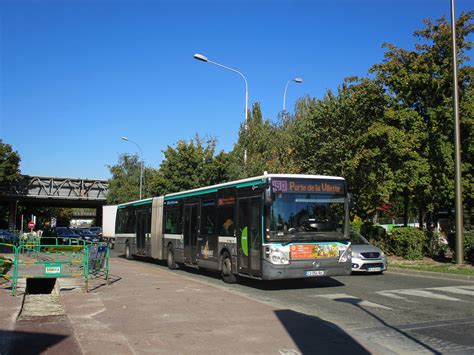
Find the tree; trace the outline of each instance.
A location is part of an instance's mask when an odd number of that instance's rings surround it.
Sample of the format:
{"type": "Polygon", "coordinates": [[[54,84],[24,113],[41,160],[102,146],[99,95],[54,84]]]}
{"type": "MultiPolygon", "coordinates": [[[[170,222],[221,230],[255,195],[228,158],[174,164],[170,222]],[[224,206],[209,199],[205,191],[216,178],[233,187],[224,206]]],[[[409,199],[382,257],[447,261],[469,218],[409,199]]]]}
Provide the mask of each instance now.
{"type": "Polygon", "coordinates": [[[230,154],[231,166],[231,178],[236,179],[262,175],[265,170],[270,173],[285,173],[292,172],[294,168],[291,157],[290,138],[292,125],[292,121],[288,118],[282,119],[279,122],[273,123],[268,120],[263,118],[260,103],[257,102],[252,105],[252,109],[249,113],[248,118],[248,125],[246,130],[243,124],[240,128],[238,141],[230,154]],[[243,163],[244,150],[247,150],[247,161],[245,166],[243,163]]]}
{"type": "Polygon", "coordinates": [[[206,141],[202,140],[196,133],[195,139],[189,141],[181,140],[177,142],[175,147],[168,146],[164,152],[164,159],[160,165],[159,169],[149,182],[154,195],[160,195],[192,189],[224,182],[229,180],[228,169],[228,156],[222,151],[215,157],[215,149],[216,141],[213,137],[206,141]]]}
{"type": "MultiPolygon", "coordinates": [[[[10,188],[10,184],[20,179],[20,158],[19,153],[13,150],[11,145],[4,143],[2,139],[0,139],[0,195],[2,194],[2,190],[6,191],[10,188]]],[[[7,208],[3,208],[3,206],[0,206],[0,228],[8,228],[8,217],[10,210],[7,208]]]]}
{"type": "Polygon", "coordinates": [[[139,199],[139,183],[141,167],[141,161],[138,155],[123,154],[119,156],[119,161],[116,165],[108,166],[112,176],[109,180],[109,189],[107,197],[107,203],[112,204],[117,204],[139,199]]]}
{"type": "MultiPolygon", "coordinates": [[[[435,212],[451,206],[454,194],[454,162],[452,92],[452,49],[450,25],[444,17],[433,22],[430,18],[424,21],[425,27],[414,34],[421,41],[412,52],[387,43],[383,46],[388,49],[383,63],[373,66],[371,70],[388,91],[403,108],[417,113],[422,119],[423,126],[420,130],[426,133],[419,150],[420,154],[428,163],[428,167],[422,179],[430,182],[417,190],[415,198],[420,209],[435,212]]],[[[473,123],[472,114],[472,97],[473,67],[464,64],[470,59],[465,53],[472,48],[472,43],[467,39],[474,29],[472,21],[474,12],[462,13],[456,24],[459,74],[459,84],[462,113],[461,118],[462,146],[463,175],[464,187],[472,184],[472,127],[473,123]]],[[[464,190],[464,197],[472,207],[472,187],[464,190]]]]}
{"type": "Polygon", "coordinates": [[[0,138],[0,185],[8,184],[17,181],[20,177],[20,167],[19,169],[21,159],[17,151],[13,151],[13,150],[11,145],[4,143],[0,138]]]}

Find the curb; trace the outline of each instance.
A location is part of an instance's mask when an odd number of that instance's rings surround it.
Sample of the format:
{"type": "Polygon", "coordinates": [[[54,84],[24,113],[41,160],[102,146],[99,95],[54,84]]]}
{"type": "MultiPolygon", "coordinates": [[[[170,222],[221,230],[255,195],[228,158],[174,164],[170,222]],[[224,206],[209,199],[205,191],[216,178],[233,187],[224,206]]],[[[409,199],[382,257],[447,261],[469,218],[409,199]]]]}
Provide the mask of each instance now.
{"type": "Polygon", "coordinates": [[[474,276],[470,275],[462,275],[446,273],[426,271],[410,269],[401,268],[393,267],[389,267],[386,273],[394,273],[407,275],[427,277],[446,279],[461,280],[467,281],[474,282],[474,276]]]}

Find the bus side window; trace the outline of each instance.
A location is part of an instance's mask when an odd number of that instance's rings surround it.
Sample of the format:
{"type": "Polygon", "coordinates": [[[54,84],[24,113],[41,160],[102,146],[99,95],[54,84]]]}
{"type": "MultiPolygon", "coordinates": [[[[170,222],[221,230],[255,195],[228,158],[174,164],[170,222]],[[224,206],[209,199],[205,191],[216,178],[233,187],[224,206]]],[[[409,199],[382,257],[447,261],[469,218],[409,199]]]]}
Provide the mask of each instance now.
{"type": "Polygon", "coordinates": [[[166,207],[165,222],[165,233],[170,234],[180,234],[181,232],[181,228],[180,213],[178,206],[175,206],[171,207],[166,207]]]}
{"type": "Polygon", "coordinates": [[[214,219],[215,213],[215,204],[214,200],[202,201],[201,212],[201,235],[208,236],[214,235],[215,231],[214,219]]]}
{"type": "Polygon", "coordinates": [[[227,205],[219,208],[218,211],[218,220],[217,225],[219,228],[219,235],[226,236],[234,236],[235,226],[233,219],[234,219],[234,209],[235,205],[227,205]]]}

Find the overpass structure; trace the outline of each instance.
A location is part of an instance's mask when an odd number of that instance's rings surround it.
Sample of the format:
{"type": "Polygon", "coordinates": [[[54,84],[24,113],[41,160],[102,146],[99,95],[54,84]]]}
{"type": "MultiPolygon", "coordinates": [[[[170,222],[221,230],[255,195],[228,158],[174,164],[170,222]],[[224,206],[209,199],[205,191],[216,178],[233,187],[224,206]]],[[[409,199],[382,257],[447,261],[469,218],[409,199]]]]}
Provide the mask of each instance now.
{"type": "Polygon", "coordinates": [[[55,207],[86,208],[96,208],[96,220],[101,221],[102,206],[106,204],[106,199],[109,185],[107,180],[72,178],[48,177],[22,175],[22,178],[17,182],[0,186],[0,203],[10,205],[10,218],[9,225],[11,229],[15,229],[17,205],[55,207]]]}

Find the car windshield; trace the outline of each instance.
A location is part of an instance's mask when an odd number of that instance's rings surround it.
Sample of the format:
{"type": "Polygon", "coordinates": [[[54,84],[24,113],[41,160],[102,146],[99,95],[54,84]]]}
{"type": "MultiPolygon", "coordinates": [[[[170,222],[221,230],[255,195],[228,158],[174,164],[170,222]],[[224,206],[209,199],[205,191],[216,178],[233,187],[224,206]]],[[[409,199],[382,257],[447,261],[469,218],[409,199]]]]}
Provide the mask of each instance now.
{"type": "Polygon", "coordinates": [[[350,238],[351,244],[356,245],[366,245],[370,244],[363,236],[356,232],[352,231],[350,234],[350,238]]]}
{"type": "Polygon", "coordinates": [[[305,193],[307,194],[280,193],[276,195],[275,200],[270,209],[270,236],[269,241],[287,242],[302,241],[316,241],[340,239],[344,239],[344,196],[338,195],[305,193]]]}

